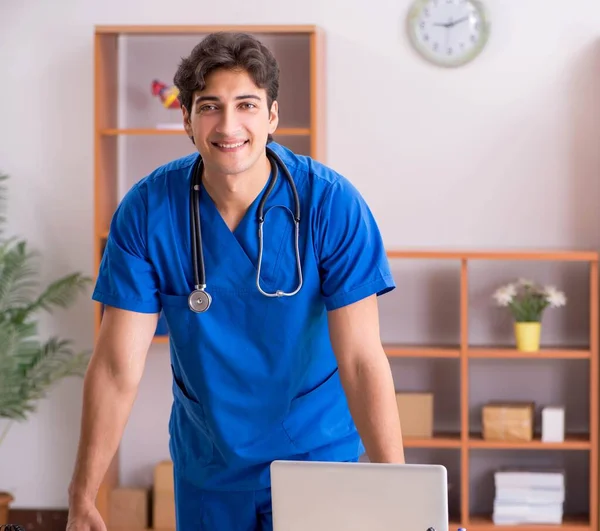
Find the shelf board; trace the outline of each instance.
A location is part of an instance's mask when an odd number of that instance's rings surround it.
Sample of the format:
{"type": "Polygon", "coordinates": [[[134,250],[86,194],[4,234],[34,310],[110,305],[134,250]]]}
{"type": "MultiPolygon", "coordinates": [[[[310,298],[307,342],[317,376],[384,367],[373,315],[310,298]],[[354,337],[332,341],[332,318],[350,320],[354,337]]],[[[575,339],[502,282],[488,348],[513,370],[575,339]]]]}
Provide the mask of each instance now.
{"type": "MultiPolygon", "coordinates": [[[[586,347],[545,347],[536,352],[522,352],[513,347],[481,346],[474,346],[467,349],[467,354],[469,358],[495,359],[493,358],[509,359],[589,359],[591,355],[590,350],[586,347]]],[[[460,346],[410,345],[389,343],[384,345],[384,350],[389,357],[416,357],[439,358],[460,358],[460,346]]]]}
{"type": "Polygon", "coordinates": [[[548,359],[590,359],[590,350],[586,347],[577,347],[573,348],[565,347],[543,347],[537,352],[522,352],[513,347],[478,347],[468,347],[467,354],[469,358],[494,358],[517,359],[533,359],[537,358],[548,359]]]}
{"type": "Polygon", "coordinates": [[[436,433],[431,438],[409,437],[403,437],[403,445],[407,448],[461,448],[461,440],[460,433],[436,433]]]}
{"type": "MultiPolygon", "coordinates": [[[[161,136],[170,136],[174,135],[179,136],[186,135],[185,129],[155,128],[110,128],[108,129],[103,129],[99,132],[104,136],[122,136],[126,135],[145,136],[150,136],[154,135],[161,136]]],[[[310,128],[291,127],[289,128],[281,128],[277,129],[273,136],[275,137],[284,136],[310,136],[311,132],[310,128]]]]}
{"type": "Polygon", "coordinates": [[[408,250],[392,249],[387,249],[387,256],[391,259],[429,259],[474,260],[545,261],[570,262],[580,261],[585,262],[597,262],[599,258],[600,253],[593,251],[544,250],[498,250],[480,251],[464,249],[448,250],[406,249],[408,250]]]}
{"type": "Polygon", "coordinates": [[[471,434],[469,440],[468,444],[470,448],[479,449],[491,449],[510,450],[514,449],[535,450],[589,450],[591,447],[590,439],[588,434],[566,434],[564,442],[558,442],[554,443],[548,442],[542,442],[539,435],[534,436],[534,440],[529,442],[527,441],[496,441],[484,440],[481,434],[471,434]]]}
{"type": "Polygon", "coordinates": [[[279,128],[273,133],[273,137],[288,136],[310,136],[311,132],[310,128],[292,127],[282,127],[284,128],[279,128]]]}
{"type": "Polygon", "coordinates": [[[515,525],[495,525],[491,517],[487,516],[471,516],[470,523],[467,527],[468,531],[496,531],[500,530],[521,531],[576,531],[591,530],[591,526],[587,517],[575,517],[565,516],[562,524],[543,525],[539,524],[515,525]]]}
{"type": "Polygon", "coordinates": [[[460,350],[458,346],[436,346],[414,345],[390,344],[384,344],[384,350],[389,357],[409,357],[446,358],[458,358],[460,354],[460,350]]]}
{"type": "Polygon", "coordinates": [[[319,28],[314,25],[261,25],[245,24],[241,25],[229,24],[217,24],[213,25],[99,25],[95,26],[95,34],[135,34],[139,35],[150,34],[203,34],[218,31],[240,31],[269,34],[274,33],[294,34],[301,33],[315,33],[319,28]]]}

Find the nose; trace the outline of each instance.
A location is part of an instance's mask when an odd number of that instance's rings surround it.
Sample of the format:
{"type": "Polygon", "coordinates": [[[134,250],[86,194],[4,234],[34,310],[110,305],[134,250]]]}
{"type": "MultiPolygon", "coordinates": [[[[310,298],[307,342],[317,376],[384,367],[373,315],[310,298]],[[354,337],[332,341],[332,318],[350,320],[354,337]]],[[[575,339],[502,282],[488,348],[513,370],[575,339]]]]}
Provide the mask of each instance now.
{"type": "Polygon", "coordinates": [[[225,137],[234,137],[239,133],[241,126],[238,114],[236,112],[235,106],[224,106],[222,111],[220,114],[220,118],[217,127],[217,132],[225,137]]]}

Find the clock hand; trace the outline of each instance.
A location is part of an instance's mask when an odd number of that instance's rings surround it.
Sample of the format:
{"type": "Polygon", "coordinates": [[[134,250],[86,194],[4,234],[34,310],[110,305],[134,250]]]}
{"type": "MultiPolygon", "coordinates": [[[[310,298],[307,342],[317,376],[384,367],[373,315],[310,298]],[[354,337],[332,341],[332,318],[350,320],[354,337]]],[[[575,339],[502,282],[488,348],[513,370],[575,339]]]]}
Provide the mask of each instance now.
{"type": "Polygon", "coordinates": [[[462,18],[457,20],[452,23],[451,23],[449,27],[451,27],[458,24],[459,23],[463,22],[469,19],[469,18],[470,17],[466,16],[462,18]]]}

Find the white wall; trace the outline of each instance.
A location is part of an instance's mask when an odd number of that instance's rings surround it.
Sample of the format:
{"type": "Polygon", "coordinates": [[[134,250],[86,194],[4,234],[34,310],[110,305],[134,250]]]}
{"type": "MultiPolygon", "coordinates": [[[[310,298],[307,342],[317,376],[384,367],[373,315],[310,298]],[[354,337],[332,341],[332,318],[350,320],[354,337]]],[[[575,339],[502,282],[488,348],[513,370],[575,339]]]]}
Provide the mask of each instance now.
{"type": "MultiPolygon", "coordinates": [[[[303,5],[272,0],[213,2],[180,1],[171,5],[153,0],[25,2],[5,0],[0,6],[0,169],[11,174],[9,215],[11,231],[26,237],[43,255],[41,278],[44,282],[72,269],[92,273],[92,168],[93,98],[92,37],[94,24],[247,23],[317,23],[328,33],[328,162],[351,179],[362,191],[377,215],[388,247],[600,247],[600,43],[600,4],[594,0],[522,0],[518,2],[487,0],[493,18],[493,34],[486,52],[470,66],[450,71],[433,68],[419,59],[408,45],[402,28],[409,0],[366,2],[362,0],[304,0],[303,5]]],[[[16,507],[64,507],[78,437],[81,394],[80,381],[67,381],[56,388],[27,423],[13,427],[0,451],[0,487],[16,493],[16,507]]],[[[125,484],[148,483],[151,463],[168,455],[166,426],[171,398],[166,346],[156,346],[151,351],[142,387],[122,445],[122,479],[125,484]]],[[[92,306],[83,297],[76,307],[51,319],[46,330],[70,336],[85,348],[92,340],[92,306]]],[[[409,327],[410,305],[424,302],[416,291],[403,291],[415,285],[398,276],[399,292],[383,304],[384,335],[391,338],[395,318],[386,312],[396,302],[409,308],[401,331],[425,333],[424,322],[409,327]]],[[[442,327],[433,335],[453,334],[442,327]]]]}

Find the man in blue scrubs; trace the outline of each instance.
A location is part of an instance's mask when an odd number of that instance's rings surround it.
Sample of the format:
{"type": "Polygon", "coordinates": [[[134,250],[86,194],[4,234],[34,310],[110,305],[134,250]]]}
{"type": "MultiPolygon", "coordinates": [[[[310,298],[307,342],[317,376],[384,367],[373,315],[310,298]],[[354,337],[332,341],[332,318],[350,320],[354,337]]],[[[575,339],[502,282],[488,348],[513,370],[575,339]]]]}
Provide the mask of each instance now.
{"type": "Polygon", "coordinates": [[[404,462],[403,445],[390,367],[380,341],[377,297],[395,288],[382,240],[374,217],[358,191],[343,176],[309,157],[299,155],[271,140],[278,126],[278,66],[270,51],[249,35],[220,33],[208,36],[181,62],[174,79],[182,102],[184,128],[195,146],[193,153],[158,168],[131,188],[115,211],[93,298],[106,305],[98,342],[85,381],[82,429],[76,466],[70,488],[69,531],[105,529],[94,506],[94,497],[119,443],[144,370],[145,358],[162,310],[169,326],[174,400],[169,426],[171,455],[174,464],[177,530],[262,531],[272,529],[269,466],[274,459],[356,461],[365,450],[372,462],[404,462]],[[205,312],[193,312],[187,302],[195,284],[190,205],[190,184],[199,156],[203,162],[198,197],[206,287],[212,302],[205,312]],[[260,277],[257,212],[272,172],[266,149],[272,150],[288,168],[298,193],[301,220],[297,247],[293,222],[294,196],[282,169],[266,202],[260,277]],[[301,283],[301,288],[294,296],[265,296],[278,291],[293,293],[301,283]],[[302,278],[297,271],[296,250],[300,259],[302,278]]]}

